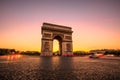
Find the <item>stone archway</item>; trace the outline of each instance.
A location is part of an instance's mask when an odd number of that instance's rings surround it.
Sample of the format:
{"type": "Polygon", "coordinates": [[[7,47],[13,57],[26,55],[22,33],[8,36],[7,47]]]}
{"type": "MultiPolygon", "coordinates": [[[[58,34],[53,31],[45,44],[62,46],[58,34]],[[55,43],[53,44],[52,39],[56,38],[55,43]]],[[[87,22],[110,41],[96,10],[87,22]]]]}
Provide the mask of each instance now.
{"type": "Polygon", "coordinates": [[[54,41],[54,39],[58,40],[59,44],[59,55],[62,55],[62,38],[58,35],[56,35],[53,39],[54,41]]]}
{"type": "Polygon", "coordinates": [[[41,27],[42,35],[41,44],[42,42],[41,49],[41,55],[44,56],[52,56],[53,54],[53,40],[56,39],[59,41],[59,46],[60,54],[63,55],[69,55],[73,54],[72,38],[72,34],[73,32],[71,27],[69,27],[53,24],[47,23],[43,23],[43,26],[41,27]]]}

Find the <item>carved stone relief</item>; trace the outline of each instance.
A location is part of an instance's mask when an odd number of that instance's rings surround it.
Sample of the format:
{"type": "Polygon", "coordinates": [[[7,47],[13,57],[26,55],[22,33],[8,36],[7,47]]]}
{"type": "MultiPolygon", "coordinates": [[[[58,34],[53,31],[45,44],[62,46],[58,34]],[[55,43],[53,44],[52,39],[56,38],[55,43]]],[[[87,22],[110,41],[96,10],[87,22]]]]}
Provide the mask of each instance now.
{"type": "Polygon", "coordinates": [[[71,44],[67,43],[66,46],[68,52],[72,51],[71,50],[71,44]]]}
{"type": "Polygon", "coordinates": [[[51,34],[47,33],[45,33],[44,32],[43,37],[51,38],[51,34]]]}
{"type": "Polygon", "coordinates": [[[50,46],[49,42],[45,42],[44,47],[44,52],[48,52],[50,47],[50,46]]]}

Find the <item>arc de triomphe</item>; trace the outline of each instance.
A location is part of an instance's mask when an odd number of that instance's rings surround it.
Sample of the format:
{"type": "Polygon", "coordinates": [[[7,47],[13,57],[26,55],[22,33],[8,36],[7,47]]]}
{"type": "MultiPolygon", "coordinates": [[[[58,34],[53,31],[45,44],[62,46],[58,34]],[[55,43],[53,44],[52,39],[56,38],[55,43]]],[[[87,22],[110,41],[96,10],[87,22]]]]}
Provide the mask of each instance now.
{"type": "Polygon", "coordinates": [[[52,56],[53,54],[53,40],[56,39],[59,41],[59,49],[60,55],[72,55],[73,53],[72,37],[72,34],[73,32],[71,27],[64,26],[48,23],[43,23],[42,27],[41,28],[42,39],[41,40],[42,45],[41,46],[41,55],[44,56],[52,56]]]}

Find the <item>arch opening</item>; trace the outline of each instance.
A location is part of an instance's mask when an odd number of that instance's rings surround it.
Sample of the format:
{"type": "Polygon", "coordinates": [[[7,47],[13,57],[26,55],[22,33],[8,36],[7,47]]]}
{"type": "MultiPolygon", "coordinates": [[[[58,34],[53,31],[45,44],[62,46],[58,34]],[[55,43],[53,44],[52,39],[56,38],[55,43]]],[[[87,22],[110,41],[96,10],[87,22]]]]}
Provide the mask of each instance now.
{"type": "Polygon", "coordinates": [[[59,55],[59,41],[56,39],[54,39],[53,42],[53,56],[55,56],[59,55]]]}
{"type": "Polygon", "coordinates": [[[62,54],[62,38],[61,37],[57,35],[57,37],[56,35],[53,39],[53,55],[57,56],[61,56],[62,54]]]}

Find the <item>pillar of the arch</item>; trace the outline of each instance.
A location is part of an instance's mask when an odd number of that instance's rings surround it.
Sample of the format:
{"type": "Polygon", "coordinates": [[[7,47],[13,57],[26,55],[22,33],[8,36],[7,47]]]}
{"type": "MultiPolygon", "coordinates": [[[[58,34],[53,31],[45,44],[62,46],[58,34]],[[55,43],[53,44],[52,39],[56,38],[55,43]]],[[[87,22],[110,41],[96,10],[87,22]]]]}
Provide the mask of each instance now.
{"type": "Polygon", "coordinates": [[[51,40],[42,40],[41,52],[41,56],[52,56],[53,54],[52,55],[53,45],[53,41],[51,40]]]}
{"type": "Polygon", "coordinates": [[[62,42],[62,55],[73,55],[73,47],[72,42],[62,42]]]}

